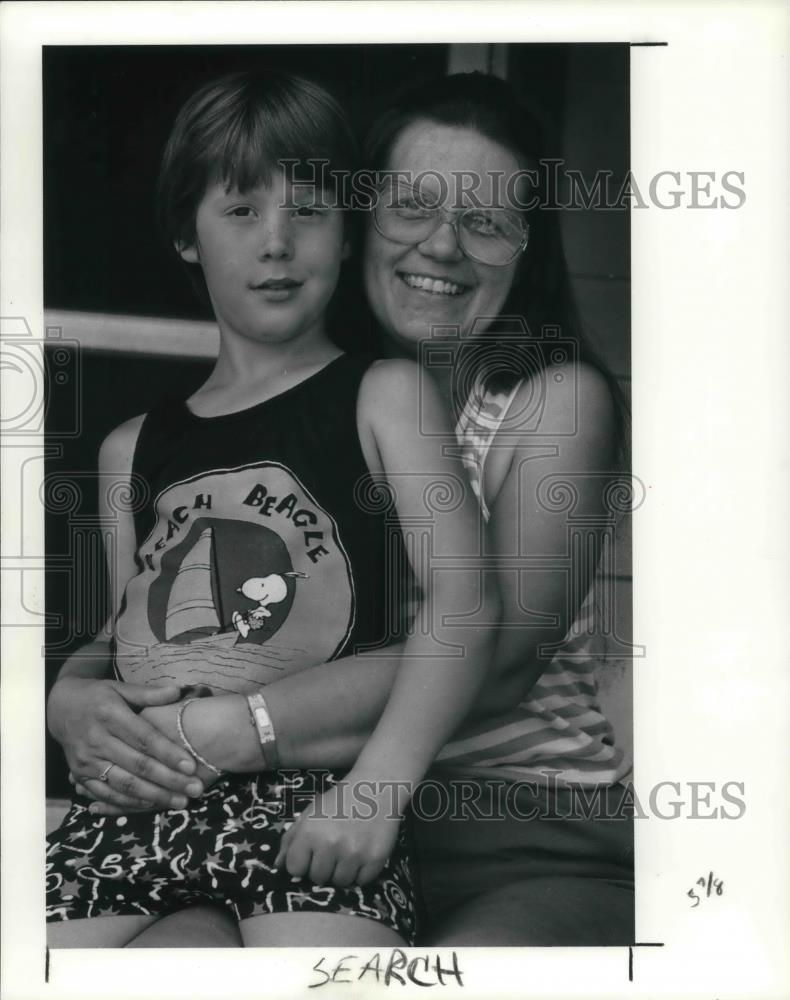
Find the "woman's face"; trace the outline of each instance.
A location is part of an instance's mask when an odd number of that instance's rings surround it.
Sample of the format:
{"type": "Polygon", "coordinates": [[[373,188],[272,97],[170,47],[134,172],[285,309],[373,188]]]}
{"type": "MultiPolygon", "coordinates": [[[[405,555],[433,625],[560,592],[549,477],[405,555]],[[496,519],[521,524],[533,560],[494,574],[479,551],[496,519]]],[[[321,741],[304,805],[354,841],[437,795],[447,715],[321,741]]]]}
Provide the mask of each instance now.
{"type": "MultiPolygon", "coordinates": [[[[364,264],[366,288],[371,307],[385,331],[403,344],[412,345],[431,335],[431,327],[438,325],[459,327],[461,336],[467,336],[476,317],[480,319],[476,329],[482,329],[500,313],[511,287],[519,258],[502,267],[478,263],[463,255],[453,226],[445,220],[434,233],[418,244],[405,245],[385,238],[370,224],[367,236],[364,264]]],[[[508,179],[519,170],[519,163],[509,150],[472,129],[438,124],[425,120],[408,125],[395,141],[387,168],[415,178],[428,172],[421,184],[421,192],[434,197],[447,192],[444,207],[457,216],[463,207],[475,205],[474,197],[487,207],[518,208],[507,200],[508,179]],[[474,195],[468,191],[475,184],[474,195]]]]}

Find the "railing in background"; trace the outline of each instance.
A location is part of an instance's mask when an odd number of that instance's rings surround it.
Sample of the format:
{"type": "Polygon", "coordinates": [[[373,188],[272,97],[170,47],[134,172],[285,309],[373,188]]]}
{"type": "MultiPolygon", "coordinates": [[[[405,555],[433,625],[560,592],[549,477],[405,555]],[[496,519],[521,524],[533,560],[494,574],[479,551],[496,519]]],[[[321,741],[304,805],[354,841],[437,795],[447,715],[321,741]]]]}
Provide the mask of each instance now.
{"type": "Polygon", "coordinates": [[[219,334],[216,324],[189,320],[61,310],[46,310],[44,315],[46,331],[59,330],[64,337],[78,342],[82,349],[112,352],[197,359],[212,359],[218,354],[219,334]]]}

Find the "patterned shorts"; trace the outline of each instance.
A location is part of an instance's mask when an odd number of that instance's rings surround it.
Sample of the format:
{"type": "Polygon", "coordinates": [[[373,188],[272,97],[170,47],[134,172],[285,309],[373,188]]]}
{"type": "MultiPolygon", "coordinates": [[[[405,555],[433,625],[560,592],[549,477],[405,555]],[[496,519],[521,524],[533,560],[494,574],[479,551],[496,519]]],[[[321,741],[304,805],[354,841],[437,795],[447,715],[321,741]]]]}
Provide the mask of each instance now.
{"type": "Polygon", "coordinates": [[[408,824],[403,822],[395,849],[376,880],[364,886],[342,888],[313,885],[309,879],[292,877],[285,868],[273,869],[283,831],[310,800],[337,779],[331,772],[282,770],[254,775],[234,775],[223,778],[185,809],[156,813],[135,813],[119,817],[95,816],[88,811],[89,800],[76,798],[60,828],[47,838],[47,921],[56,921],[108,915],[163,915],[200,901],[228,907],[239,921],[257,915],[290,912],[338,913],[366,917],[390,926],[409,944],[414,941],[416,918],[408,824]]]}

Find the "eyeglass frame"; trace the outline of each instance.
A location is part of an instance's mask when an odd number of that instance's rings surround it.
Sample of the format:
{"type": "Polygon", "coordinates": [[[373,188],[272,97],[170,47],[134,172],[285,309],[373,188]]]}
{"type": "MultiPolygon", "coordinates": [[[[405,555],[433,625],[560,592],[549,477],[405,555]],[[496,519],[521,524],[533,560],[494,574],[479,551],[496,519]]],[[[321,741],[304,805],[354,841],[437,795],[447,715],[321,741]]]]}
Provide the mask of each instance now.
{"type": "MultiPolygon", "coordinates": [[[[431,211],[436,213],[437,223],[430,233],[418,240],[412,240],[404,241],[395,239],[383,232],[378,220],[377,212],[379,203],[378,198],[370,208],[373,215],[374,225],[377,231],[383,238],[402,246],[417,245],[433,236],[445,222],[451,225],[454,231],[457,244],[463,255],[474,262],[493,267],[502,267],[511,265],[526,249],[529,243],[530,225],[519,217],[524,233],[522,239],[510,258],[506,262],[492,263],[480,259],[472,254],[464,247],[459,230],[460,221],[470,212],[480,210],[479,206],[471,206],[458,212],[438,206],[427,206],[431,211]]],[[[514,211],[511,209],[495,209],[499,211],[514,211]]]]}

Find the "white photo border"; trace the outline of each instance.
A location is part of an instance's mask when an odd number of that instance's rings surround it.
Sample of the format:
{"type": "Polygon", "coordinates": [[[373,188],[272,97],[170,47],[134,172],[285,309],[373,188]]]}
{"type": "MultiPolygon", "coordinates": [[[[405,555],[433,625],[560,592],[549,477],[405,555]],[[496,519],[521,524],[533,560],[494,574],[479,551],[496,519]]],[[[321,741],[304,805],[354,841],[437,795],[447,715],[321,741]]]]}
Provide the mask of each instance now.
{"type": "MultiPolygon", "coordinates": [[[[634,670],[636,792],[643,801],[660,782],[715,782],[743,782],[746,810],[739,820],[648,819],[636,822],[637,942],[663,942],[663,948],[634,948],[630,983],[628,949],[472,949],[460,953],[466,983],[438,990],[476,997],[767,997],[788,995],[790,980],[784,949],[790,933],[786,892],[788,869],[788,689],[786,616],[790,604],[787,453],[788,293],[788,5],[782,2],[720,3],[534,2],[520,3],[5,3],[0,10],[0,92],[2,96],[2,320],[25,319],[34,338],[42,339],[41,45],[72,44],[383,42],[601,42],[666,43],[632,48],[630,165],[637,180],[664,171],[742,171],[746,200],[738,210],[634,208],[632,217],[633,470],[647,487],[647,500],[634,517],[634,637],[648,649],[634,670]],[[725,881],[724,895],[691,908],[685,891],[710,870],[725,881]]],[[[4,627],[2,712],[3,978],[5,997],[305,997],[323,950],[58,951],[45,960],[42,890],[44,809],[43,627],[4,627]]],[[[5,440],[3,452],[3,620],[43,607],[43,522],[21,518],[20,490],[34,465],[21,440],[5,440]]],[[[367,981],[341,995],[369,996],[388,989],[367,981]]],[[[389,986],[403,997],[420,994],[420,986],[389,986]]]]}

